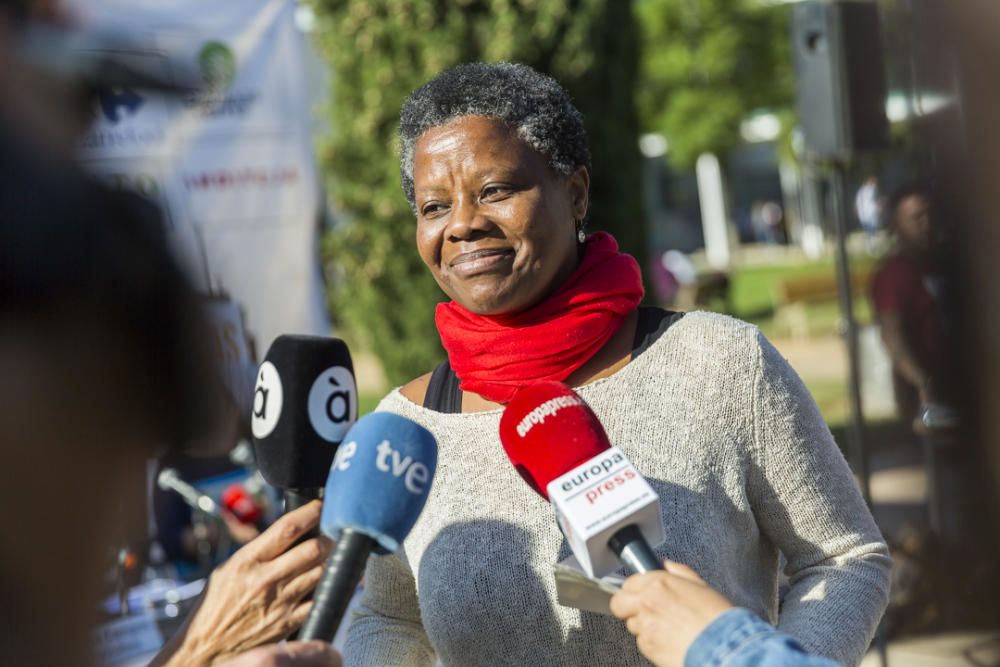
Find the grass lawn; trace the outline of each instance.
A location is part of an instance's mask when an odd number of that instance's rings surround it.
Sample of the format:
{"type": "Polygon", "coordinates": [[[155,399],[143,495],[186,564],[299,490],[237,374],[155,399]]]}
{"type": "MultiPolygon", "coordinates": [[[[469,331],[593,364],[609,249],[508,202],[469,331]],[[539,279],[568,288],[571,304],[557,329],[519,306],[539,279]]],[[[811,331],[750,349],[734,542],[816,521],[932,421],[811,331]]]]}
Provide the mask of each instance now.
{"type": "MultiPolygon", "coordinates": [[[[728,313],[756,325],[770,338],[787,336],[789,332],[780,326],[776,314],[778,304],[776,298],[778,284],[783,280],[824,276],[835,278],[836,267],[832,257],[816,261],[804,261],[795,263],[736,267],[731,275],[728,313]]],[[[839,445],[844,446],[845,429],[850,413],[846,373],[844,378],[803,378],[827,422],[838,438],[839,445]]],[[[805,308],[810,335],[826,335],[839,332],[841,319],[839,302],[835,298],[824,302],[807,304],[805,308]]],[[[855,317],[860,326],[872,320],[872,308],[866,290],[857,290],[855,294],[855,317]]],[[[866,255],[851,256],[851,269],[863,271],[873,269],[876,260],[866,255]]],[[[720,301],[709,306],[721,310],[727,310],[720,301]]]]}
{"type": "MultiPolygon", "coordinates": [[[[835,277],[835,265],[832,259],[791,264],[739,267],[734,269],[731,277],[728,314],[755,324],[768,336],[781,335],[775,321],[777,285],[783,280],[824,276],[835,277]]],[[[834,299],[827,302],[806,305],[810,333],[831,333],[837,331],[840,318],[838,301],[834,299]]],[[[871,321],[871,309],[866,293],[855,293],[855,317],[860,325],[871,321]]],[[[858,270],[871,269],[874,261],[871,257],[864,256],[851,259],[851,267],[858,270]]],[[[719,302],[709,305],[720,310],[728,310],[719,302]]]]}

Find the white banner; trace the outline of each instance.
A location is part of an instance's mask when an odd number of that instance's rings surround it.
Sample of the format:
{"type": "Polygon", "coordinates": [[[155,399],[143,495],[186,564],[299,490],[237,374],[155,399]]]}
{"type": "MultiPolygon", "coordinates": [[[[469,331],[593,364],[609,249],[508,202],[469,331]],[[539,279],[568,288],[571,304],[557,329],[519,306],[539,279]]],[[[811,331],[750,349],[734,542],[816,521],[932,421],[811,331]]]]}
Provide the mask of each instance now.
{"type": "Polygon", "coordinates": [[[176,80],[179,72],[196,72],[203,87],[188,94],[168,98],[123,88],[102,95],[93,129],[81,144],[83,163],[112,182],[147,194],[165,209],[171,238],[195,283],[207,294],[227,294],[244,309],[247,331],[255,339],[259,356],[280,333],[328,333],[317,248],[321,202],[319,180],[311,148],[304,38],[294,24],[295,0],[72,0],[72,8],[83,27],[127,35],[137,46],[117,55],[153,67],[176,80]]]}

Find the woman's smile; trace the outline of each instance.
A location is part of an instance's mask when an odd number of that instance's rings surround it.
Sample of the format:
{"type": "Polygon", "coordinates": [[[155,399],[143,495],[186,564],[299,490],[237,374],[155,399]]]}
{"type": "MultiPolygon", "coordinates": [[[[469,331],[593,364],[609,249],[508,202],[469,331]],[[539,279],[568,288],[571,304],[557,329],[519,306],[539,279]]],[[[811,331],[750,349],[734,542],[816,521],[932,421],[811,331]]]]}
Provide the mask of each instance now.
{"type": "Polygon", "coordinates": [[[460,254],[450,261],[449,267],[454,275],[463,278],[473,277],[480,274],[500,270],[508,271],[513,262],[515,252],[513,248],[492,248],[480,249],[460,254]]]}

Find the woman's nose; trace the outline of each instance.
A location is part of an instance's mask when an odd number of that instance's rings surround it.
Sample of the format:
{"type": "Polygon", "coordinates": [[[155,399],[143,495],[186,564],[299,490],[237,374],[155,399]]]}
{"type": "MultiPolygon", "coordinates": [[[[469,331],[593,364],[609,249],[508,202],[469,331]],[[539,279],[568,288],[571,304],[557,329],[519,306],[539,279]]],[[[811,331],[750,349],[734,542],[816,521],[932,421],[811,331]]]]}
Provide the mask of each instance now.
{"type": "Polygon", "coordinates": [[[477,204],[476,200],[464,200],[456,202],[450,218],[447,234],[450,238],[457,240],[469,240],[485,234],[493,228],[493,224],[488,217],[477,204]]]}

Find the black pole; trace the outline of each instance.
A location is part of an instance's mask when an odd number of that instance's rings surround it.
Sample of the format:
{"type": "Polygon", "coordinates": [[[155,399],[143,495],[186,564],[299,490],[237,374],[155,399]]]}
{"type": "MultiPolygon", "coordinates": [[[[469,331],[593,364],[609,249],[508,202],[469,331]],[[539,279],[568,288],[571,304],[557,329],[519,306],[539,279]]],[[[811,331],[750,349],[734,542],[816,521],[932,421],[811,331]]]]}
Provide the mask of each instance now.
{"type": "Polygon", "coordinates": [[[630,569],[635,573],[642,573],[665,569],[662,564],[647,542],[643,537],[637,526],[633,524],[624,527],[614,533],[608,541],[608,545],[618,558],[630,569]]]}
{"type": "Polygon", "coordinates": [[[337,541],[336,547],[328,559],[323,577],[316,589],[312,609],[298,636],[301,641],[320,640],[332,642],[356,588],[363,575],[368,556],[377,544],[370,536],[346,528],[337,541]]]}
{"type": "Polygon", "coordinates": [[[832,200],[832,215],[835,227],[837,246],[836,261],[840,307],[845,329],[844,333],[848,354],[848,385],[850,404],[850,422],[848,430],[848,449],[854,469],[859,478],[862,494],[866,503],[871,507],[869,464],[864,439],[864,422],[860,382],[860,360],[857,325],[854,315],[852,287],[846,242],[848,225],[846,210],[848,199],[846,180],[846,164],[838,160],[831,164],[832,200]]]}
{"type": "MultiPolygon", "coordinates": [[[[288,513],[308,504],[314,500],[322,497],[322,489],[317,488],[315,489],[288,489],[284,490],[284,513],[288,513]]],[[[319,528],[316,527],[302,535],[292,546],[300,544],[319,535],[319,528]]]]}
{"type": "Polygon", "coordinates": [[[307,504],[313,500],[318,499],[322,497],[322,489],[318,488],[309,488],[305,489],[284,489],[284,512],[287,513],[295,510],[307,504]]]}

